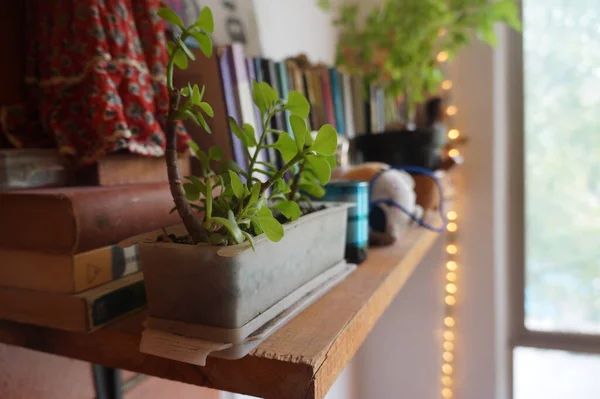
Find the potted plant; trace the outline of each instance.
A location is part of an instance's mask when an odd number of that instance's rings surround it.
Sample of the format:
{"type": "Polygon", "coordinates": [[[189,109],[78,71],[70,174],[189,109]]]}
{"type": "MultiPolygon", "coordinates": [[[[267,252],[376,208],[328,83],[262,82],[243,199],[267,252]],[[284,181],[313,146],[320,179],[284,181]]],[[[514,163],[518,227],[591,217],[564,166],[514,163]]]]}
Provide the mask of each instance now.
{"type": "MultiPolygon", "coordinates": [[[[445,141],[445,132],[442,125],[436,132],[436,121],[440,121],[443,114],[441,101],[437,98],[428,101],[424,111],[426,115],[421,123],[417,124],[417,106],[437,91],[444,78],[442,63],[452,59],[458,52],[469,44],[473,35],[492,46],[496,44],[495,23],[505,23],[515,29],[520,29],[520,19],[516,0],[452,0],[383,0],[379,5],[364,9],[355,4],[341,6],[334,22],[340,30],[337,59],[337,64],[351,73],[363,76],[367,85],[376,84],[385,88],[386,95],[394,99],[401,99],[402,113],[399,128],[392,132],[376,137],[367,135],[361,139],[360,146],[366,149],[369,155],[387,157],[379,160],[398,165],[398,161],[432,162],[427,152],[439,150],[445,141]],[[396,149],[396,153],[376,154],[381,148],[396,149]],[[414,150],[412,154],[401,150],[407,148],[414,150]]],[[[330,0],[319,0],[324,9],[331,9],[330,0]]]]}
{"type": "Polygon", "coordinates": [[[261,114],[262,135],[257,137],[252,126],[229,119],[231,130],[244,144],[249,162],[246,168],[231,162],[224,162],[224,170],[214,171],[214,161],[221,161],[221,148],[202,149],[192,142],[189,147],[202,164],[202,176],[180,176],[177,165],[176,136],[177,122],[189,119],[211,133],[205,119],[213,116],[213,109],[203,99],[204,89],[194,85],[178,88],[173,83],[174,67],[186,68],[189,58],[195,58],[185,43],[191,37],[195,39],[206,57],[213,53],[209,34],[214,30],[210,8],[204,8],[193,25],[185,27],[180,17],[168,8],[162,8],[158,15],[181,30],[168,45],[167,84],[170,96],[170,109],[166,124],[167,147],[166,157],[171,193],[183,225],[133,239],[139,243],[141,261],[145,278],[150,318],[187,325],[197,325],[220,329],[239,329],[306,283],[321,275],[344,259],[345,235],[347,207],[341,204],[325,205],[311,204],[305,193],[318,197],[324,194],[323,186],[330,179],[337,143],[337,133],[331,125],[321,126],[314,140],[305,121],[309,113],[309,103],[299,92],[291,92],[286,101],[280,99],[277,91],[265,83],[253,83],[253,99],[261,114]],[[258,161],[258,152],[270,147],[279,151],[286,164],[281,168],[258,161]],[[289,112],[293,134],[271,129],[271,120],[277,113],[289,112]],[[266,132],[279,136],[274,144],[265,144],[266,132]]]}

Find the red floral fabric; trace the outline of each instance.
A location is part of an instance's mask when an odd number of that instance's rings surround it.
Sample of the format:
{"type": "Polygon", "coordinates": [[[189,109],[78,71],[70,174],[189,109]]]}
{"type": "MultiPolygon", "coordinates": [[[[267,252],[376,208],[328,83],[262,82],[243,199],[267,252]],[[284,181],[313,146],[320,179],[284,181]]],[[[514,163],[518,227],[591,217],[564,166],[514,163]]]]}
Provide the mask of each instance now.
{"type": "MultiPolygon", "coordinates": [[[[149,156],[164,155],[165,139],[161,125],[168,110],[168,95],[166,85],[166,68],[167,56],[163,23],[157,15],[159,0],[30,0],[28,4],[27,73],[28,103],[6,107],[0,114],[0,129],[16,147],[57,147],[62,153],[74,156],[82,163],[90,163],[107,153],[123,150],[149,156]]],[[[186,148],[188,137],[181,124],[178,128],[180,150],[186,148]]]]}

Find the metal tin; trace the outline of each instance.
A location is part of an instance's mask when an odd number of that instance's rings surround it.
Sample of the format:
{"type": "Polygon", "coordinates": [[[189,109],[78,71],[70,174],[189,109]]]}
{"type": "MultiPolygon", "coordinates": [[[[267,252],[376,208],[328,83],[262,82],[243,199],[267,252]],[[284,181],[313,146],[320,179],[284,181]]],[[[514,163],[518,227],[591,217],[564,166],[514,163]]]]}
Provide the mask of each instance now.
{"type": "Polygon", "coordinates": [[[320,200],[325,201],[346,202],[355,204],[356,205],[348,210],[348,216],[345,257],[348,262],[359,264],[366,259],[368,248],[369,222],[369,183],[360,181],[336,181],[325,185],[326,195],[320,200]]]}

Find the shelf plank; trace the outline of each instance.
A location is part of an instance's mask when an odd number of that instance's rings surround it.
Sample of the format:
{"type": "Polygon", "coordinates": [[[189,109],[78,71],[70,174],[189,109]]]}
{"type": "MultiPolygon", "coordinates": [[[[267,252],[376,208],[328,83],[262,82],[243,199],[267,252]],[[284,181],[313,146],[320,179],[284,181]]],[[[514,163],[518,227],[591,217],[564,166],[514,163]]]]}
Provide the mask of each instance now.
{"type": "Polygon", "coordinates": [[[146,312],[137,312],[92,334],[80,334],[0,320],[0,342],[87,361],[94,363],[201,386],[271,399],[320,399],[325,395],[337,377],[354,355],[380,317],[436,240],[437,234],[421,228],[412,228],[395,245],[370,250],[369,258],[345,280],[264,342],[247,357],[234,361],[210,358],[204,368],[140,353],[138,349],[146,312]]]}

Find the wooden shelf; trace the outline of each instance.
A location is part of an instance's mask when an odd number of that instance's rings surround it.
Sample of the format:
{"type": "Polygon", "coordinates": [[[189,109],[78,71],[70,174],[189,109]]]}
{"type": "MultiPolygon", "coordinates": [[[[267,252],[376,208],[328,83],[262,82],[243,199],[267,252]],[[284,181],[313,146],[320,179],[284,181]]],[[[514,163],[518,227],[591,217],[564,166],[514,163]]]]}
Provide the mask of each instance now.
{"type": "Polygon", "coordinates": [[[143,354],[138,349],[145,313],[138,312],[91,334],[80,334],[0,320],[0,342],[154,376],[212,388],[271,399],[322,398],[366,338],[372,328],[436,240],[437,234],[421,228],[413,228],[399,242],[391,247],[372,249],[366,262],[330,292],[273,335],[248,356],[236,361],[209,358],[205,368],[143,354]]]}

